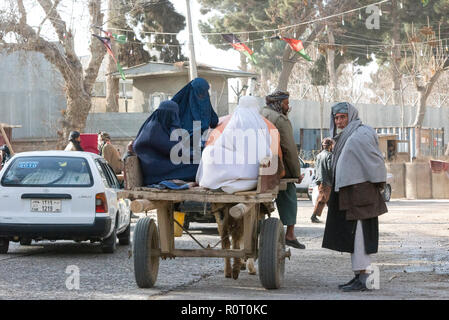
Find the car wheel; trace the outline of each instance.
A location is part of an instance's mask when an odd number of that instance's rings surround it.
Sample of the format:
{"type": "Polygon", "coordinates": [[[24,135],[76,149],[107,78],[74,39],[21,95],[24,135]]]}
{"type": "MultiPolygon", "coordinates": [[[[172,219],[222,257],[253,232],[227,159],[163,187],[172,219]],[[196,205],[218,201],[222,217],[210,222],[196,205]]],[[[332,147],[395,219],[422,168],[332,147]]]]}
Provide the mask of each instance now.
{"type": "Polygon", "coordinates": [[[32,242],[32,240],[30,239],[28,239],[24,238],[26,239],[21,239],[20,241],[20,245],[26,246],[30,246],[32,242]]]}
{"type": "Polygon", "coordinates": [[[106,238],[101,241],[101,248],[103,253],[114,253],[114,252],[116,248],[116,243],[117,237],[116,230],[114,227],[114,229],[110,236],[106,238]]]}
{"type": "Polygon", "coordinates": [[[186,230],[188,230],[190,226],[190,220],[186,217],[185,221],[184,219],[183,228],[186,230]]]}
{"type": "Polygon", "coordinates": [[[0,254],[6,254],[8,252],[9,246],[9,240],[7,239],[0,238],[0,254]]]}
{"type": "Polygon", "coordinates": [[[384,189],[383,195],[384,199],[385,202],[389,202],[391,197],[391,186],[388,184],[387,184],[384,189]]]}
{"type": "Polygon", "coordinates": [[[129,224],[123,233],[122,233],[118,235],[119,243],[121,245],[129,245],[130,243],[130,233],[131,223],[129,223],[129,224]]]}

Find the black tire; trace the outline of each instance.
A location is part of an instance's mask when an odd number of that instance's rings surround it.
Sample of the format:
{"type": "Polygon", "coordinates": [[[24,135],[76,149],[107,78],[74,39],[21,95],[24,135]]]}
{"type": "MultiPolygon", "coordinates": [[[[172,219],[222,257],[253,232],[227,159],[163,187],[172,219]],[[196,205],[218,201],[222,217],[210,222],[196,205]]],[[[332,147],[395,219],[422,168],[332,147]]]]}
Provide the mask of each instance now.
{"type": "Polygon", "coordinates": [[[277,289],[281,287],[283,281],[285,269],[285,240],[284,227],[278,218],[269,218],[263,221],[259,241],[259,256],[258,260],[259,274],[259,278],[264,288],[269,289],[277,289]]]}
{"type": "Polygon", "coordinates": [[[0,254],[6,254],[8,252],[9,246],[9,240],[7,239],[0,238],[0,254]]]}
{"type": "Polygon", "coordinates": [[[116,244],[117,238],[116,229],[115,227],[113,231],[111,234],[108,238],[103,239],[101,242],[101,249],[103,253],[114,253],[116,248],[116,244]]]}
{"type": "Polygon", "coordinates": [[[310,195],[308,191],[307,193],[308,198],[311,202],[312,200],[312,196],[311,193],[310,195]]]}
{"type": "Polygon", "coordinates": [[[123,233],[122,233],[118,235],[119,243],[121,245],[129,245],[130,243],[130,235],[131,223],[129,223],[129,224],[123,233]]]}
{"type": "Polygon", "coordinates": [[[21,239],[20,241],[20,245],[26,246],[30,246],[32,242],[32,240],[30,239],[21,239]]]}
{"type": "Polygon", "coordinates": [[[188,230],[190,226],[190,220],[186,217],[184,221],[183,226],[185,230],[188,230]]]}
{"type": "Polygon", "coordinates": [[[383,196],[385,202],[389,202],[391,198],[391,186],[388,184],[387,184],[384,189],[383,196]]]}
{"type": "Polygon", "coordinates": [[[148,217],[139,219],[134,231],[133,244],[134,272],[137,285],[141,288],[149,288],[153,287],[157,279],[159,264],[159,256],[154,253],[155,250],[160,248],[159,240],[158,229],[154,220],[148,217]]]}

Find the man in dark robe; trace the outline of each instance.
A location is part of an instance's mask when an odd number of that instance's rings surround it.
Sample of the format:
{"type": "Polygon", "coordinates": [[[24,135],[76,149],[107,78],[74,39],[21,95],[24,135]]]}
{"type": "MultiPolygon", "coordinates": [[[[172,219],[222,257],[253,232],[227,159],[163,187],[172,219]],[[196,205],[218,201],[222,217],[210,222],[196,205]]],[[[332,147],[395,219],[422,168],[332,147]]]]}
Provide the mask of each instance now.
{"type": "Polygon", "coordinates": [[[328,212],[322,246],[335,251],[351,253],[352,267],[355,277],[347,283],[338,287],[345,292],[367,290],[366,281],[369,275],[367,270],[371,264],[371,254],[377,253],[379,233],[378,216],[388,211],[380,191],[386,180],[386,170],[383,157],[379,149],[377,134],[371,127],[362,124],[359,118],[357,109],[349,103],[344,102],[333,105],[330,120],[330,132],[335,142],[332,160],[333,186],[328,204],[328,212]]]}

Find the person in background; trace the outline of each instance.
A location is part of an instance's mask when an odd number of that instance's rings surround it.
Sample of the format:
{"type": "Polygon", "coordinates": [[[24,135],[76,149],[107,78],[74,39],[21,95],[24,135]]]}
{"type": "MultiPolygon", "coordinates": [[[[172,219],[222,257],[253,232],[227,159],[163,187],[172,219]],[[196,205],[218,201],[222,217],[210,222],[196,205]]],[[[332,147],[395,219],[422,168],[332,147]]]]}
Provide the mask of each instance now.
{"type": "Polygon", "coordinates": [[[319,193],[317,199],[311,219],[312,223],[320,223],[320,221],[317,217],[321,216],[323,210],[329,199],[330,194],[332,185],[332,154],[333,140],[330,138],[325,138],[322,142],[322,151],[318,155],[316,159],[316,170],[315,177],[314,181],[318,187],[319,193]]]}
{"type": "Polygon", "coordinates": [[[2,168],[11,157],[10,151],[7,145],[6,144],[0,147],[1,155],[1,162],[0,169],[2,168]]]}
{"type": "Polygon", "coordinates": [[[133,150],[133,144],[134,140],[132,140],[128,143],[126,151],[123,156],[122,159],[122,160],[124,163],[126,159],[131,156],[135,156],[135,152],[133,150]]]}
{"type": "MultiPolygon", "coordinates": [[[[266,105],[262,110],[262,115],[276,127],[280,136],[280,143],[282,151],[282,156],[285,173],[284,178],[293,178],[298,179],[299,184],[305,175],[301,175],[297,147],[294,140],[292,126],[290,121],[287,116],[290,110],[289,101],[289,92],[277,91],[266,97],[266,105]]],[[[287,183],[287,189],[279,192],[276,199],[276,203],[280,218],[283,224],[287,226],[285,238],[286,245],[300,249],[305,249],[305,245],[300,243],[296,238],[294,232],[294,227],[296,223],[297,211],[297,203],[296,188],[294,183],[287,183]]]]}
{"type": "Polygon", "coordinates": [[[359,118],[357,109],[349,103],[343,102],[333,105],[330,118],[330,132],[335,142],[332,158],[333,185],[328,205],[328,212],[323,240],[322,247],[341,252],[351,253],[352,269],[355,275],[348,283],[339,285],[339,289],[345,292],[368,290],[366,283],[369,276],[368,269],[371,264],[371,255],[378,252],[379,230],[378,216],[388,211],[380,191],[386,181],[386,170],[383,156],[379,149],[377,133],[373,128],[362,124],[359,118]]]}
{"type": "Polygon", "coordinates": [[[84,151],[82,147],[81,146],[81,140],[80,133],[77,131],[71,131],[68,138],[69,142],[64,151],[84,151]]]}
{"type": "Polygon", "coordinates": [[[111,142],[111,138],[109,134],[105,132],[98,132],[98,147],[99,155],[104,157],[104,158],[112,168],[116,174],[122,173],[123,169],[123,162],[120,157],[118,150],[113,146],[111,142]]]}

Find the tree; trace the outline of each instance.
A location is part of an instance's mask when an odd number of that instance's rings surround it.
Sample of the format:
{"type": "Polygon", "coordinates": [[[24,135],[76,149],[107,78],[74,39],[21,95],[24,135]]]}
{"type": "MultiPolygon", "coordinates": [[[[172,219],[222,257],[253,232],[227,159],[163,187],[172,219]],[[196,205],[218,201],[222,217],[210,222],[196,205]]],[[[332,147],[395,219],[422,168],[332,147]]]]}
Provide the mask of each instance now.
{"type": "Polygon", "coordinates": [[[172,33],[170,34],[157,34],[153,35],[153,39],[149,39],[154,43],[150,49],[156,49],[159,53],[159,60],[163,62],[170,63],[181,61],[185,61],[186,57],[182,55],[181,48],[176,34],[184,29],[186,25],[185,17],[176,11],[171,1],[147,2],[143,2],[140,0],[122,0],[121,13],[122,19],[120,23],[116,23],[126,30],[130,28],[134,30],[140,27],[141,33],[137,32],[144,43],[148,38],[145,33],[149,32],[172,33]]]}
{"type": "MultiPolygon", "coordinates": [[[[260,22],[267,19],[265,10],[268,5],[268,0],[239,0],[235,1],[227,0],[223,1],[211,0],[199,0],[201,7],[201,13],[205,15],[212,12],[216,13],[208,19],[207,22],[200,21],[199,26],[201,32],[206,33],[237,33],[238,39],[244,42],[250,41],[249,47],[256,52],[257,64],[247,61],[246,56],[242,54],[240,56],[240,69],[244,71],[248,71],[248,65],[251,64],[252,68],[261,72],[263,80],[260,82],[266,84],[270,73],[275,71],[275,67],[273,68],[271,63],[266,63],[278,49],[278,52],[281,47],[264,42],[260,33],[238,33],[245,31],[256,31],[260,22]]],[[[206,39],[217,48],[224,50],[235,50],[227,43],[226,43],[220,35],[209,35],[206,39]]],[[[246,84],[247,79],[245,79],[242,85],[246,84]]]]}
{"type": "MultiPolygon", "coordinates": [[[[74,130],[83,131],[91,105],[91,95],[93,86],[97,77],[99,68],[105,54],[105,51],[101,42],[92,37],[90,47],[91,57],[88,67],[84,72],[79,58],[75,52],[74,39],[72,31],[61,17],[57,7],[61,4],[61,0],[38,0],[34,2],[46,13],[37,30],[28,24],[27,18],[30,8],[26,8],[23,0],[10,1],[9,10],[0,12],[0,50],[10,52],[23,50],[27,51],[40,52],[61,74],[65,83],[64,89],[68,107],[63,112],[62,129],[58,133],[62,141],[66,141],[70,131],[74,130]],[[58,43],[49,41],[41,34],[42,26],[48,21],[57,36],[58,43]]],[[[101,0],[88,0],[88,6],[91,25],[103,25],[103,15],[101,11],[101,0]]]]}
{"type": "MultiPolygon", "coordinates": [[[[116,41],[112,41],[112,48],[122,66],[130,67],[136,65],[159,60],[172,63],[185,60],[175,34],[185,28],[185,17],[176,12],[172,3],[168,1],[154,2],[149,2],[145,3],[140,0],[108,0],[108,7],[109,8],[108,15],[107,26],[109,30],[131,30],[126,32],[127,43],[117,45],[116,41]],[[145,34],[149,32],[174,33],[173,35],[158,35],[150,37],[145,34]],[[156,42],[145,50],[143,42],[148,40],[156,42]],[[133,30],[141,29],[140,35],[141,41],[137,38],[133,30]],[[159,58],[149,53],[152,49],[159,52],[159,58]]],[[[106,79],[107,86],[106,103],[106,112],[119,112],[118,100],[119,94],[119,79],[112,76],[112,73],[116,71],[117,67],[112,57],[108,56],[108,75],[106,79]]]]}
{"type": "MultiPolygon", "coordinates": [[[[261,71],[263,79],[268,67],[271,71],[279,72],[277,87],[281,90],[287,90],[289,79],[294,66],[301,58],[291,50],[289,45],[277,40],[275,45],[267,44],[274,42],[273,38],[280,35],[289,38],[303,39],[305,48],[320,35],[324,28],[324,24],[320,22],[311,24],[301,24],[301,23],[321,16],[325,13],[333,14],[337,11],[350,7],[350,1],[336,0],[316,3],[309,1],[286,0],[282,1],[276,0],[225,1],[211,0],[199,0],[203,14],[210,13],[213,9],[218,13],[211,17],[207,21],[200,24],[201,32],[236,32],[249,31],[248,36],[239,40],[250,41],[256,53],[258,64],[252,66],[257,70],[261,71]],[[251,32],[259,30],[275,30],[282,30],[278,32],[251,32]],[[273,63],[273,57],[280,57],[280,64],[273,63]],[[287,27],[295,24],[299,25],[295,27],[287,27]]],[[[218,44],[224,41],[218,36],[208,36],[209,42],[215,43],[217,47],[224,48],[218,44]]]]}
{"type": "Polygon", "coordinates": [[[419,102],[415,119],[413,125],[416,131],[416,156],[421,156],[421,130],[427,106],[427,100],[435,84],[442,74],[449,69],[449,54],[446,50],[441,39],[439,31],[435,31],[429,26],[422,28],[418,31],[413,27],[408,35],[410,45],[411,55],[408,59],[404,59],[405,66],[412,77],[415,87],[419,94],[419,102]]]}

